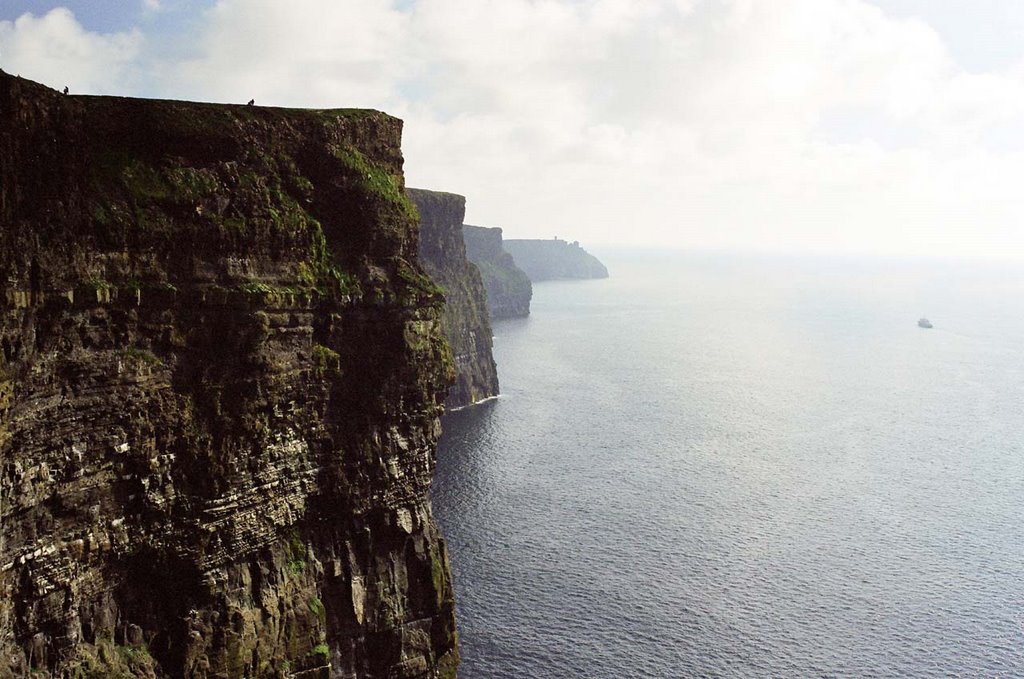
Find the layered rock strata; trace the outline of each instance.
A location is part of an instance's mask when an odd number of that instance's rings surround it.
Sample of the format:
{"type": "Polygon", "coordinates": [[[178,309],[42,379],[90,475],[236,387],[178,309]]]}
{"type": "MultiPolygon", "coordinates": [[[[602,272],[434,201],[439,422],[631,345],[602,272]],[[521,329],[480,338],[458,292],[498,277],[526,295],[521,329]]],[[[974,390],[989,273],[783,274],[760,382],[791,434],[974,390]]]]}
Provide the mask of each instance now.
{"type": "Polygon", "coordinates": [[[529,277],[534,282],[557,279],[588,279],[607,278],[609,274],[606,267],[595,257],[584,250],[577,241],[569,242],[555,238],[551,240],[509,239],[504,241],[504,249],[512,255],[516,263],[529,277]]]}
{"type": "Polygon", "coordinates": [[[464,407],[499,394],[497,371],[492,354],[492,332],[488,318],[486,294],[479,270],[467,259],[462,227],[465,210],[465,197],[456,194],[418,189],[408,189],[408,194],[421,216],[419,251],[422,264],[431,277],[443,289],[446,300],[442,326],[452,348],[457,376],[445,402],[448,408],[464,407]]]}
{"type": "Polygon", "coordinates": [[[417,678],[454,677],[457,658],[449,569],[428,499],[442,400],[453,376],[451,356],[441,331],[442,295],[417,265],[417,221],[403,193],[401,121],[374,111],[307,111],[68,96],[0,72],[0,677],[276,677],[417,678]]]}
{"type": "Polygon", "coordinates": [[[501,228],[463,225],[463,234],[468,259],[476,265],[480,271],[487,294],[487,303],[491,319],[501,319],[528,316],[530,311],[530,301],[532,297],[532,284],[527,274],[518,267],[513,258],[503,247],[501,228]]]}

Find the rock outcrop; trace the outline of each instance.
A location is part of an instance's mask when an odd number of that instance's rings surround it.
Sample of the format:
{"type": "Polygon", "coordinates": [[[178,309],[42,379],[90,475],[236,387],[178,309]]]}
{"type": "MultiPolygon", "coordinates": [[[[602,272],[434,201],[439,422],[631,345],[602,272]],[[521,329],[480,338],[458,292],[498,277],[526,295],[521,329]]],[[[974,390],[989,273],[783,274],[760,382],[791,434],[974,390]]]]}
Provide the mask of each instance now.
{"type": "Polygon", "coordinates": [[[550,240],[513,239],[504,241],[504,249],[513,256],[516,263],[529,277],[534,282],[557,279],[585,279],[608,278],[607,268],[595,257],[584,250],[577,241],[569,242],[555,238],[550,240]]]}
{"type": "Polygon", "coordinates": [[[465,213],[465,197],[456,194],[408,188],[408,194],[421,216],[419,252],[423,267],[444,292],[446,301],[442,325],[453,352],[457,375],[446,402],[448,408],[464,407],[498,394],[497,372],[492,353],[492,332],[488,318],[486,296],[479,270],[467,259],[461,224],[465,213]]]}
{"type": "Polygon", "coordinates": [[[529,315],[532,295],[532,285],[528,275],[517,266],[512,256],[504,250],[502,240],[502,229],[463,225],[463,233],[467,256],[479,269],[486,289],[488,310],[492,319],[523,317],[529,315]]]}
{"type": "Polygon", "coordinates": [[[401,121],[374,111],[309,111],[70,96],[0,73],[0,677],[267,677],[454,678],[457,655],[448,559],[428,502],[442,400],[453,377],[452,359],[441,331],[442,295],[417,265],[417,221],[402,190],[401,121]]]}

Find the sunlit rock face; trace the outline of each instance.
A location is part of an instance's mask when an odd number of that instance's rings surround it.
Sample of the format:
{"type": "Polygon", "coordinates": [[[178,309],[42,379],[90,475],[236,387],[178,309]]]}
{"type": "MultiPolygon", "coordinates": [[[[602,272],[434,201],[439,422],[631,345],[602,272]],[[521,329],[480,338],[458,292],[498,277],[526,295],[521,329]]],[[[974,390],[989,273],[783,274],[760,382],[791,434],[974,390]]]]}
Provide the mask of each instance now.
{"type": "Polygon", "coordinates": [[[464,225],[463,230],[467,256],[480,270],[487,293],[488,308],[492,319],[501,319],[529,316],[532,294],[532,285],[528,276],[516,264],[513,257],[503,248],[502,228],[464,225]]]}
{"type": "Polygon", "coordinates": [[[409,189],[408,194],[420,214],[420,237],[419,252],[424,268],[443,291],[446,301],[442,325],[452,348],[457,374],[456,381],[448,395],[447,404],[449,408],[463,407],[499,394],[497,372],[492,353],[492,332],[488,318],[486,293],[479,270],[467,259],[462,227],[465,210],[465,197],[456,194],[418,189],[409,189]]]}
{"type": "Polygon", "coordinates": [[[447,555],[428,502],[440,412],[455,371],[441,328],[443,297],[417,264],[417,215],[404,196],[399,120],[374,111],[303,111],[64,95],[0,72],[0,676],[119,677],[453,677],[458,662],[447,555]]]}

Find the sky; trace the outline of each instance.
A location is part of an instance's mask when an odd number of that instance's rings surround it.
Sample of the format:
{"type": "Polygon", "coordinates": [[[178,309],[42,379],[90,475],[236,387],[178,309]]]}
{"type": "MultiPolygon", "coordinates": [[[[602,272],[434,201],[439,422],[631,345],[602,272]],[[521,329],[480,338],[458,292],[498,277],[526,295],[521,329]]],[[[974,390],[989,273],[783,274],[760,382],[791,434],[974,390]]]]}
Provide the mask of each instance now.
{"type": "Polygon", "coordinates": [[[771,252],[1024,257],[1024,3],[1019,0],[289,0],[4,0],[0,7],[0,69],[77,93],[108,94],[303,107],[365,107],[380,109],[405,120],[403,147],[407,185],[466,195],[468,223],[505,228],[505,237],[560,237],[594,246],[626,245],[701,250],[739,249],[771,252]]]}

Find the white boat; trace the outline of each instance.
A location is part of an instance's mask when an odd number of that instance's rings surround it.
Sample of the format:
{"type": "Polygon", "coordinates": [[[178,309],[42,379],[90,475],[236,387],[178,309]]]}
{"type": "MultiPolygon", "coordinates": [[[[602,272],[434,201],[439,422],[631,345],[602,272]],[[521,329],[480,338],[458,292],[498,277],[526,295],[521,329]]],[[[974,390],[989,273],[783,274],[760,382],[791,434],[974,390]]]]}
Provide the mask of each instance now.
{"type": "Polygon", "coordinates": [[[931,329],[933,326],[931,322],[926,318],[922,317],[918,322],[918,326],[921,328],[931,329]]]}

